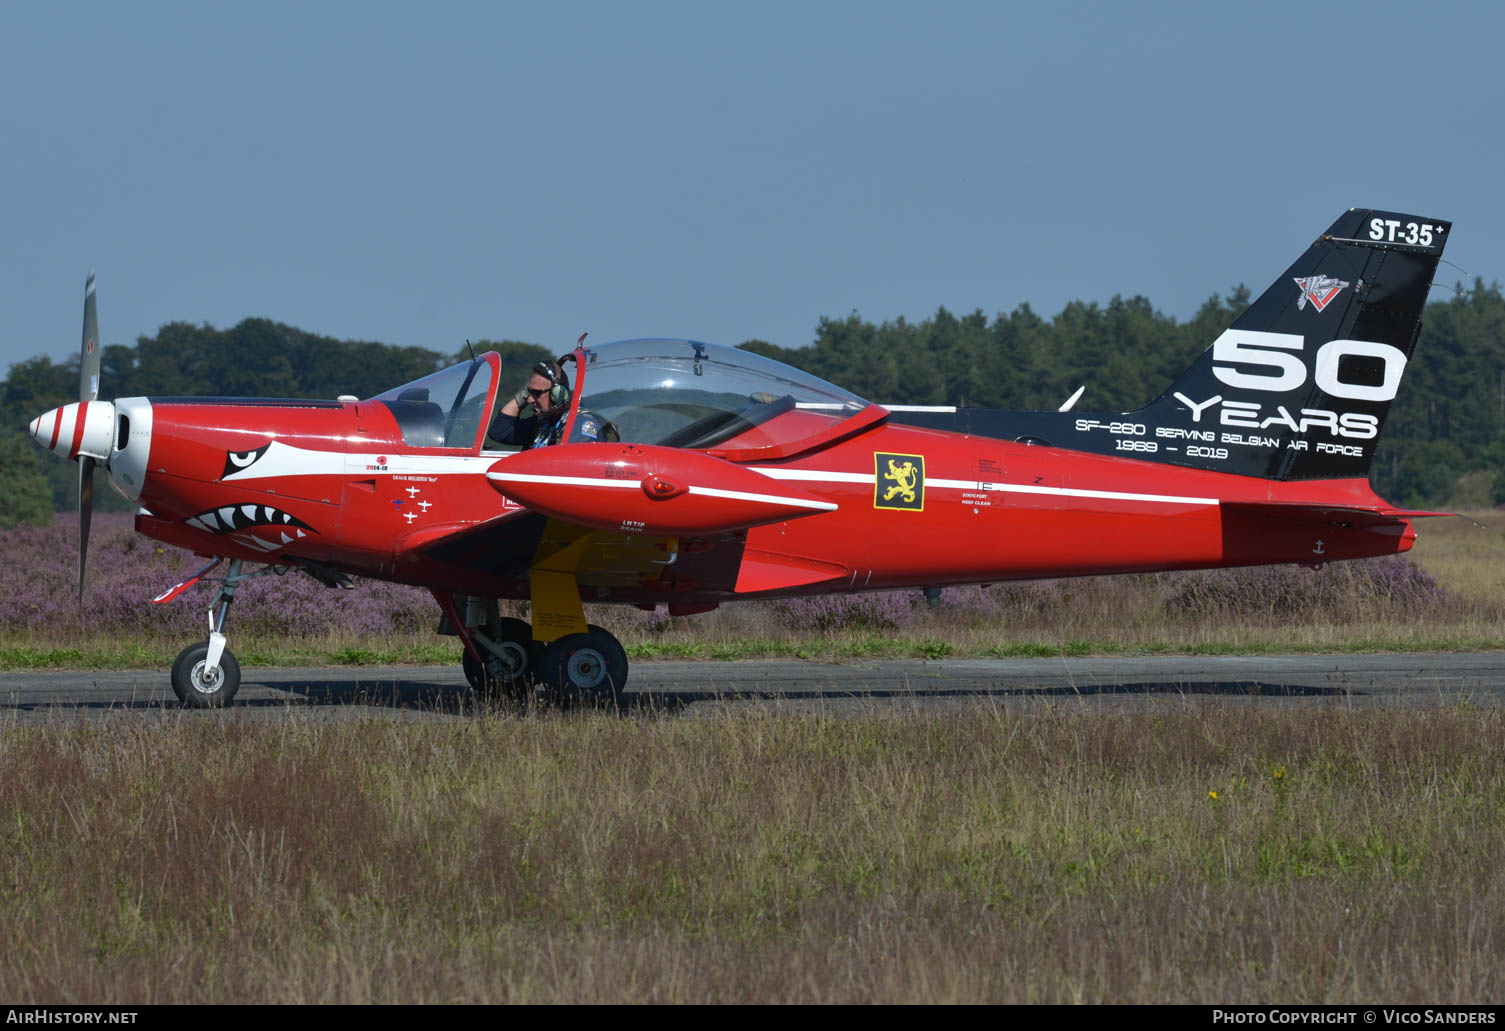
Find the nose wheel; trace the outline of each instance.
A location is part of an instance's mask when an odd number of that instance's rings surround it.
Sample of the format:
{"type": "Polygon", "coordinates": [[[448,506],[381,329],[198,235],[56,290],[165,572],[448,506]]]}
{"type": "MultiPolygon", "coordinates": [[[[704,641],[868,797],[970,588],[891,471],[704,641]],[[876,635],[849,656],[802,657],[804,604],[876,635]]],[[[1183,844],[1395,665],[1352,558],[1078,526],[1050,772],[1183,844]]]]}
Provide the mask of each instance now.
{"type": "Polygon", "coordinates": [[[208,610],[209,632],[208,640],[189,645],[177,657],[171,670],[171,683],[175,694],[181,703],[190,708],[220,708],[230,705],[241,683],[238,661],[226,646],[226,637],[223,632],[229,608],[237,587],[243,581],[271,572],[271,568],[244,574],[241,560],[233,559],[227,574],[220,582],[220,588],[208,610]]]}
{"type": "Polygon", "coordinates": [[[235,656],[227,649],[221,647],[217,662],[211,664],[209,660],[210,642],[197,642],[184,649],[175,660],[171,673],[171,682],[175,694],[184,705],[193,708],[223,708],[232,701],[240,683],[240,669],[235,656]]]}

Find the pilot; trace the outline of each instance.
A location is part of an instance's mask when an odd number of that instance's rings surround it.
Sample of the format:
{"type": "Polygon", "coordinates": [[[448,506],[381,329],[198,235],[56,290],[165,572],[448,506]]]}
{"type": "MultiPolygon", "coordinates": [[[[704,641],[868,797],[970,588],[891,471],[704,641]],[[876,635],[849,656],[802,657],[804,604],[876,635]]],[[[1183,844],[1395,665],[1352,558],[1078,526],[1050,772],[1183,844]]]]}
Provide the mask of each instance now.
{"type": "MultiPolygon", "coordinates": [[[[488,437],[505,444],[522,444],[534,448],[559,443],[571,403],[571,391],[568,377],[558,363],[550,361],[535,364],[529,379],[496,414],[488,430],[488,437]]],[[[582,410],[578,415],[570,442],[610,439],[609,432],[603,433],[604,422],[593,413],[582,410]]]]}

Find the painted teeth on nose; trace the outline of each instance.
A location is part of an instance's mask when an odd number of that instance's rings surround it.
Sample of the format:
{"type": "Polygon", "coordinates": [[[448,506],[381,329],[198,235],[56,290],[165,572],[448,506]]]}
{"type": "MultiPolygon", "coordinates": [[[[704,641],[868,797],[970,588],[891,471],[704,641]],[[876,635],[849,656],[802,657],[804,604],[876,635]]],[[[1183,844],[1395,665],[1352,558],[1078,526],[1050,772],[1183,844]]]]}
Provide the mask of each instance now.
{"type": "Polygon", "coordinates": [[[309,526],[290,514],[270,506],[251,504],[240,504],[200,513],[184,520],[186,525],[219,535],[270,525],[292,529],[302,537],[309,526]]]}

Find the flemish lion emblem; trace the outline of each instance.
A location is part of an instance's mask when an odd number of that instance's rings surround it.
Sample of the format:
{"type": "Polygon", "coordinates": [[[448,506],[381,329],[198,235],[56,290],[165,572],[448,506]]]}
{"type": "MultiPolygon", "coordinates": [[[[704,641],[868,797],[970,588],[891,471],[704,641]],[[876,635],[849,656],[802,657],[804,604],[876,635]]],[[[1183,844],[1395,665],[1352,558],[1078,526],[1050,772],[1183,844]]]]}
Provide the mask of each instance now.
{"type": "Polygon", "coordinates": [[[880,509],[923,512],[926,478],[924,455],[875,452],[874,505],[880,509]]]}
{"type": "Polygon", "coordinates": [[[884,494],[884,501],[892,501],[896,495],[901,497],[904,502],[912,504],[915,500],[915,492],[917,473],[913,462],[907,461],[900,465],[895,459],[888,459],[888,470],[884,479],[893,481],[884,494]]]}

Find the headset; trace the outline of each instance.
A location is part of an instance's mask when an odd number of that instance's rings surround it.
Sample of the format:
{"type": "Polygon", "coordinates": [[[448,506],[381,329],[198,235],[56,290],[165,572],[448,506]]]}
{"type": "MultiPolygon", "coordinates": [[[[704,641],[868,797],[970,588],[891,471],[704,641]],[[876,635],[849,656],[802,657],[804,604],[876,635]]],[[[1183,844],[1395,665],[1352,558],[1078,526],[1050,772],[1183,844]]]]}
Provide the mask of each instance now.
{"type": "Polygon", "coordinates": [[[537,363],[533,368],[532,372],[549,380],[553,385],[549,391],[550,408],[557,408],[567,405],[571,398],[571,389],[569,380],[558,360],[537,363]]]}

